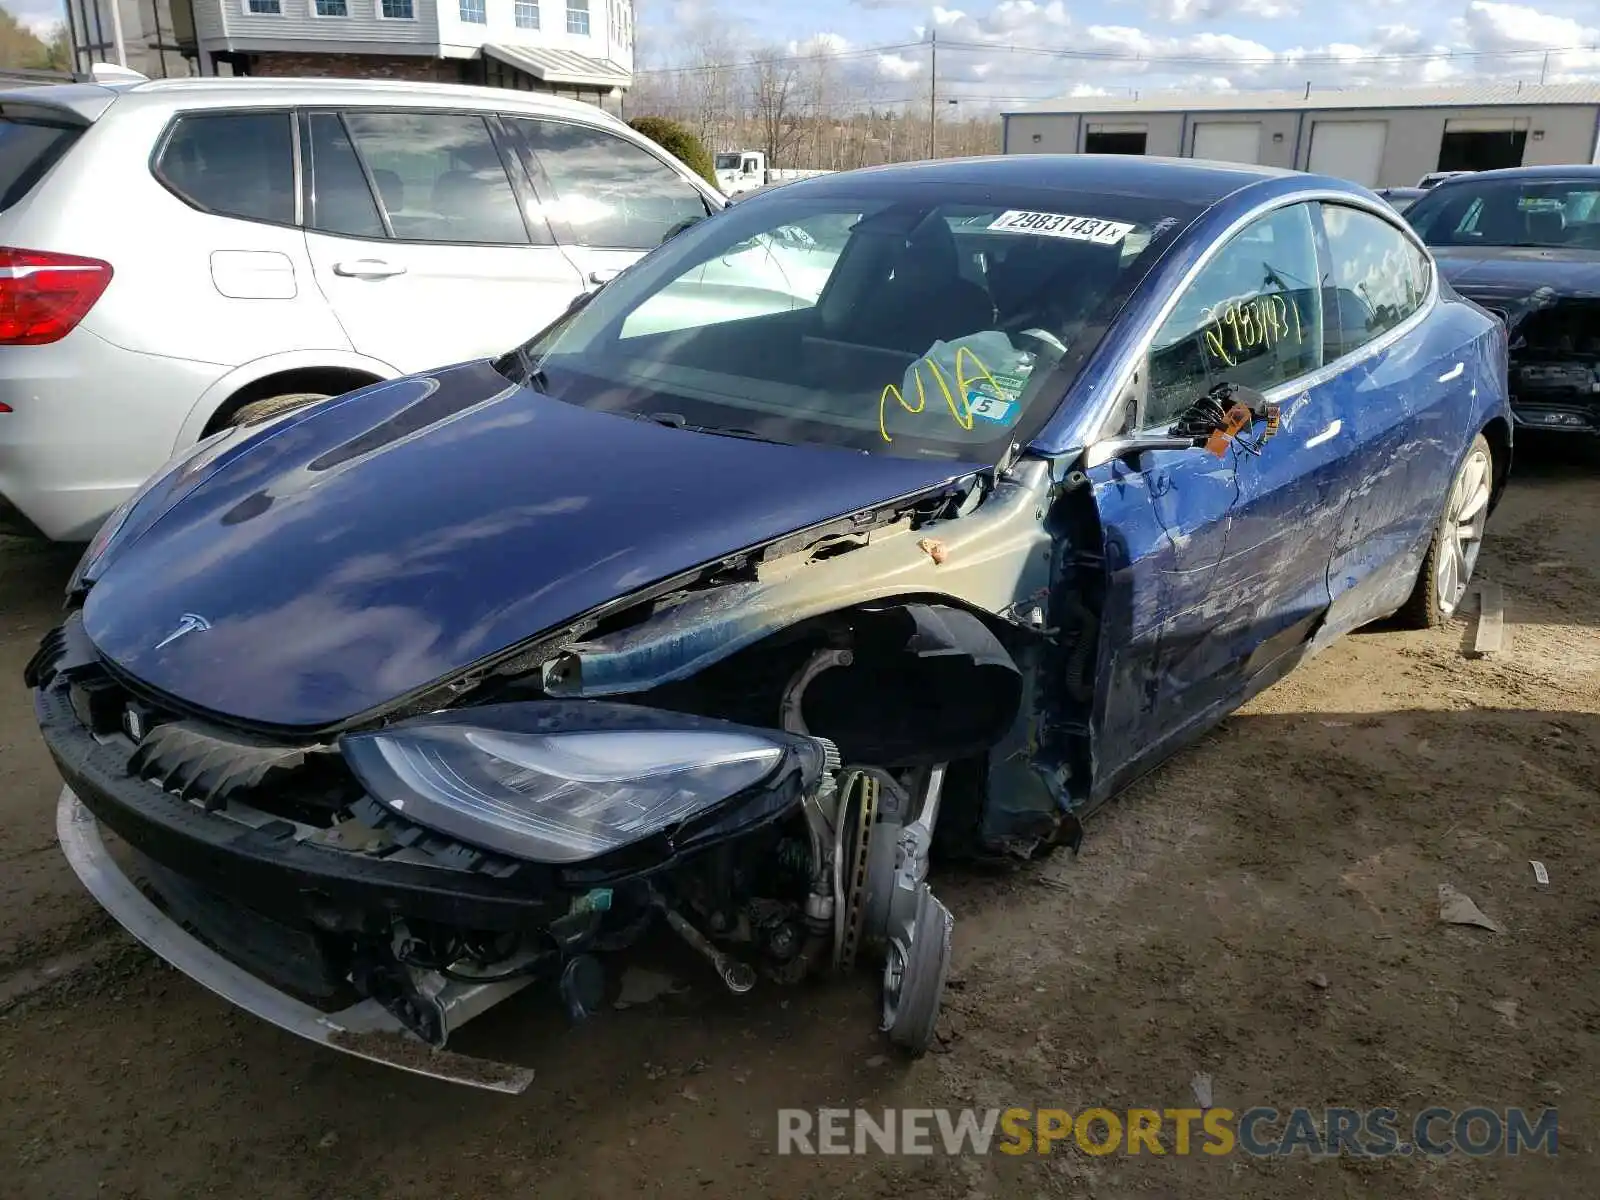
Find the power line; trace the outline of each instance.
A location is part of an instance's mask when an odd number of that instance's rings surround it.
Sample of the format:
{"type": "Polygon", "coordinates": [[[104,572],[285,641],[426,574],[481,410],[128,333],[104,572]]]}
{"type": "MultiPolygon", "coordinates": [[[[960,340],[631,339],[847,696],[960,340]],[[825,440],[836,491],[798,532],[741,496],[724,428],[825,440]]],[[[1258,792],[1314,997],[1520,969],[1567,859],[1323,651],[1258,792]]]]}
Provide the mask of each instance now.
{"type": "MultiPolygon", "coordinates": [[[[1438,60],[1469,60],[1591,52],[1600,49],[1600,44],[1493,50],[1458,49],[1364,54],[1354,58],[1330,53],[1241,57],[1170,54],[1145,54],[1129,51],[1034,47],[1005,44],[944,40],[942,48],[994,54],[1017,54],[1059,59],[1127,64],[1189,67],[1312,66],[1339,66],[1353,68],[1369,63],[1399,63],[1438,60]]],[[[724,71],[743,71],[769,65],[849,61],[926,47],[926,41],[896,43],[838,51],[818,49],[808,53],[740,61],[635,70],[635,77],[691,74],[724,71]]]]}
{"type": "Polygon", "coordinates": [[[635,70],[634,76],[680,75],[706,72],[747,70],[768,65],[811,63],[820,61],[833,62],[870,57],[910,49],[921,49],[926,43],[916,41],[838,51],[830,51],[820,48],[809,53],[774,57],[751,57],[740,62],[706,63],[672,67],[635,70]]]}
{"type": "Polygon", "coordinates": [[[1467,58],[1472,59],[1596,51],[1595,44],[1559,47],[1494,50],[1441,50],[1363,54],[1356,58],[1332,54],[1285,54],[1254,58],[1187,55],[1147,55],[1128,51],[1059,49],[953,41],[947,39],[944,45],[949,48],[1083,60],[1191,66],[1273,66],[1330,65],[1356,66],[1370,62],[1401,62],[1467,58]]]}

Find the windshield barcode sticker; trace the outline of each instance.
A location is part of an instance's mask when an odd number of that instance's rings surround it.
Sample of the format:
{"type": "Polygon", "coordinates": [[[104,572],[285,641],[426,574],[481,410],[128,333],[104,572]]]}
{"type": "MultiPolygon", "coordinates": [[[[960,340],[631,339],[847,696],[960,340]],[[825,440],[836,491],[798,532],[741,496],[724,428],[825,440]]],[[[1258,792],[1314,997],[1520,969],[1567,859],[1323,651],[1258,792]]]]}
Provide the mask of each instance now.
{"type": "Polygon", "coordinates": [[[988,226],[988,230],[1055,237],[1092,242],[1103,245],[1117,245],[1135,228],[1135,224],[1065,214],[1016,210],[1011,210],[1001,214],[988,226]]]}

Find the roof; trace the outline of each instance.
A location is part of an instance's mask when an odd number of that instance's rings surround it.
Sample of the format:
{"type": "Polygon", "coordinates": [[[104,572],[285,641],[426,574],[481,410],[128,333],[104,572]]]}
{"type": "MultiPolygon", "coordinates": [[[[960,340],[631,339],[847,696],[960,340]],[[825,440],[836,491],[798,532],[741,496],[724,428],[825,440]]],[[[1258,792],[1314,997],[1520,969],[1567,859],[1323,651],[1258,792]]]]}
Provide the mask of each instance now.
{"type": "Polygon", "coordinates": [[[296,105],[357,102],[401,106],[449,104],[575,117],[613,125],[617,119],[590,103],[540,92],[515,89],[381,79],[249,77],[192,77],[154,79],[140,82],[82,83],[30,87],[0,93],[0,101],[50,104],[77,111],[91,121],[117,97],[181,107],[196,104],[232,105],[265,104],[296,105]]]}
{"type": "Polygon", "coordinates": [[[626,88],[632,80],[629,72],[609,62],[566,50],[519,46],[486,44],[481,48],[484,54],[501,62],[526,72],[541,81],[553,84],[626,88]]]}
{"type": "Polygon", "coordinates": [[[1364,88],[1359,90],[1301,89],[1279,91],[1193,92],[1161,92],[1135,99],[1093,96],[1058,98],[1007,111],[1006,115],[1213,111],[1315,111],[1319,110],[1562,105],[1600,105],[1600,83],[1530,85],[1484,84],[1443,87],[1364,88]]]}
{"type": "Polygon", "coordinates": [[[1292,176],[1304,177],[1300,173],[1259,165],[1206,162],[1192,159],[1146,156],[1077,154],[1032,154],[909,162],[830,174],[784,184],[784,190],[803,189],[810,194],[848,191],[875,180],[925,183],[931,185],[971,185],[1115,193],[1159,199],[1182,199],[1204,207],[1255,182],[1292,176]]]}
{"type": "Polygon", "coordinates": [[[1432,192],[1448,187],[1453,190],[1457,187],[1487,181],[1582,181],[1586,182],[1600,180],[1600,163],[1590,164],[1561,164],[1515,167],[1473,172],[1464,172],[1441,181],[1428,191],[1432,192]]]}

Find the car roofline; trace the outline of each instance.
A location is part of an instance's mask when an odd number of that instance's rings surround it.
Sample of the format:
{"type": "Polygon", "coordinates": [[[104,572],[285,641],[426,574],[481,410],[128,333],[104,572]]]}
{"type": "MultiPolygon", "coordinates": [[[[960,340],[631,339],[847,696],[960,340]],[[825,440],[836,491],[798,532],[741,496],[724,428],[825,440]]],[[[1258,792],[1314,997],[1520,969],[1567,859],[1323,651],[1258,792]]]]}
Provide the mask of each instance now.
{"type": "Polygon", "coordinates": [[[626,123],[593,104],[564,97],[514,89],[446,83],[305,77],[243,78],[194,77],[145,80],[49,84],[0,90],[0,105],[13,104],[62,109],[92,123],[117,102],[176,110],[198,107],[238,107],[335,103],[342,106],[445,107],[520,112],[579,120],[611,128],[626,128],[626,123]]]}

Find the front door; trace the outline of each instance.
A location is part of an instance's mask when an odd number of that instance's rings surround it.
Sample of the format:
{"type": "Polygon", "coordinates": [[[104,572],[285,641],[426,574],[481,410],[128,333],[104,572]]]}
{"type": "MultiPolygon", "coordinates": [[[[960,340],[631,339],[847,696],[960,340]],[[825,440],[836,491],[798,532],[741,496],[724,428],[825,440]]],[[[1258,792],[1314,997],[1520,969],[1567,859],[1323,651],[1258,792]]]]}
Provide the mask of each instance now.
{"type": "Polygon", "coordinates": [[[1308,206],[1294,205],[1270,212],[1234,236],[1204,267],[1151,341],[1139,421],[1144,432],[1163,432],[1220,382],[1258,390],[1279,404],[1287,421],[1270,440],[1264,418],[1217,454],[1203,448],[1159,451],[1105,464],[1089,471],[1102,530],[1107,577],[1092,735],[1095,765],[1092,800],[1097,802],[1234,704],[1312,634],[1329,604],[1326,577],[1347,470],[1341,444],[1312,432],[1331,417],[1332,395],[1316,376],[1323,362],[1323,322],[1315,222],[1308,206]]]}
{"type": "Polygon", "coordinates": [[[501,353],[522,342],[560,315],[583,286],[581,274],[553,242],[523,179],[514,188],[510,171],[520,173],[520,165],[498,147],[491,119],[481,114],[417,111],[397,113],[353,110],[307,114],[309,198],[305,238],[317,279],[355,349],[407,373],[501,353]]]}

